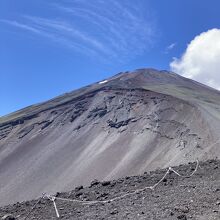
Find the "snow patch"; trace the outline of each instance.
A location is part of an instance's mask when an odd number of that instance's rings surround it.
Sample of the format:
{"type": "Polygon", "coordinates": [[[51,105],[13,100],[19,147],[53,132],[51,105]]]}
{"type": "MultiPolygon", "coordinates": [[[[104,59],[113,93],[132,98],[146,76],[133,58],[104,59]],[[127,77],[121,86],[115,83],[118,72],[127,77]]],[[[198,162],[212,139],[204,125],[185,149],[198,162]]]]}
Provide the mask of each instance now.
{"type": "Polygon", "coordinates": [[[99,82],[99,84],[103,84],[108,82],[108,80],[104,80],[104,81],[99,82]]]}

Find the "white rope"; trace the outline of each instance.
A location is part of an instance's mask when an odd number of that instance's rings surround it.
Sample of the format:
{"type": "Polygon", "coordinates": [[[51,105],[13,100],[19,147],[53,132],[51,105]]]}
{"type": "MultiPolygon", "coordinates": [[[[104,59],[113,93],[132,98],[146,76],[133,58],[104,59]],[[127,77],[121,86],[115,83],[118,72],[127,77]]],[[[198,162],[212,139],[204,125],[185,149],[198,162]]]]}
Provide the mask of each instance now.
{"type": "Polygon", "coordinates": [[[42,193],[42,195],[37,201],[31,209],[29,213],[28,213],[24,219],[24,220],[28,219],[29,215],[33,212],[34,209],[40,201],[41,199],[45,197],[45,193],[42,193]]]}
{"type": "Polygon", "coordinates": [[[55,199],[54,200],[52,200],[54,203],[54,205],[57,215],[59,214],[56,207],[55,200],[56,199],[59,200],[72,202],[79,203],[83,205],[91,205],[99,203],[106,203],[121,199],[127,196],[135,194],[139,192],[144,191],[147,189],[154,190],[166,177],[170,172],[174,172],[178,176],[186,178],[191,177],[195,174],[198,169],[199,165],[199,161],[197,160],[196,168],[195,169],[189,176],[185,176],[180,174],[171,167],[168,168],[168,169],[162,178],[156,183],[152,186],[148,186],[141,189],[138,189],[132,192],[127,193],[123,195],[113,198],[114,199],[102,200],[85,201],[74,199],[70,199],[58,197],[56,197],[48,195],[47,197],[51,200],[51,198],[55,199]]]}
{"type": "Polygon", "coordinates": [[[53,203],[57,217],[58,219],[60,216],[55,202],[56,198],[57,197],[51,196],[47,196],[49,200],[51,200],[53,203]]]}
{"type": "Polygon", "coordinates": [[[188,178],[192,176],[197,172],[199,166],[199,162],[197,159],[196,163],[197,162],[195,170],[188,176],[185,176],[180,174],[172,168],[169,169],[177,175],[181,177],[188,178]]]}
{"type": "Polygon", "coordinates": [[[167,171],[163,177],[155,184],[151,187],[152,189],[153,191],[154,189],[154,188],[162,182],[170,172],[171,171],[171,167],[169,167],[167,171]]]}

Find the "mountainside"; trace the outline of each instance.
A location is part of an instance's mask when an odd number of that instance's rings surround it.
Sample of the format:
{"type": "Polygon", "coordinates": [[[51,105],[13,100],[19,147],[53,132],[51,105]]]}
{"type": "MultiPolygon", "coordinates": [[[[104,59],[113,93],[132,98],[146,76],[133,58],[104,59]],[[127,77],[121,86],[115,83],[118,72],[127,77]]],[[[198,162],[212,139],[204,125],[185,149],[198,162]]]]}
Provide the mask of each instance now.
{"type": "Polygon", "coordinates": [[[96,181],[92,181],[89,187],[80,186],[68,192],[59,192],[54,196],[48,195],[33,201],[27,201],[7,206],[0,208],[0,218],[10,214],[18,220],[31,219],[56,219],[56,212],[52,201],[50,200],[56,197],[55,202],[60,219],[83,220],[126,219],[137,220],[156,220],[160,219],[167,220],[219,220],[220,216],[219,210],[220,202],[219,196],[220,164],[220,160],[210,160],[205,162],[195,163],[191,163],[173,168],[175,172],[186,177],[179,176],[171,171],[167,173],[168,168],[151,172],[145,172],[143,175],[129,176],[115,180],[102,182],[96,181]],[[153,191],[150,187],[155,186],[153,191]]]}
{"type": "Polygon", "coordinates": [[[220,92],[171,72],[148,69],[141,69],[133,72],[120,73],[111,78],[63,95],[46,102],[28,107],[0,119],[0,205],[36,198],[44,192],[51,193],[69,190],[78,185],[87,185],[92,179],[106,180],[131,175],[136,175],[157,168],[162,168],[172,165],[193,161],[197,158],[203,160],[220,156],[220,92]]]}

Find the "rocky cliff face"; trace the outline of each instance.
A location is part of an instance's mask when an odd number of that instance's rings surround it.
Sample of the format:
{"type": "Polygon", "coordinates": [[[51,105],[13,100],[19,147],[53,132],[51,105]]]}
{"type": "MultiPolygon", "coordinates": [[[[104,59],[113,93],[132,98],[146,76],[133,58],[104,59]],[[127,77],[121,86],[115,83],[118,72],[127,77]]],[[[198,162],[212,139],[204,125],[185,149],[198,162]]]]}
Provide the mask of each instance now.
{"type": "Polygon", "coordinates": [[[215,157],[220,155],[219,145],[220,117],[220,93],[198,83],[168,72],[149,69],[143,69],[128,73],[121,73],[111,78],[56,98],[47,102],[29,107],[4,117],[0,119],[0,205],[35,198],[43,192],[52,193],[71,189],[75,186],[80,184],[87,185],[92,179],[106,180],[129,175],[135,175],[151,169],[159,168],[195,160],[197,157],[201,160],[215,157]]]}

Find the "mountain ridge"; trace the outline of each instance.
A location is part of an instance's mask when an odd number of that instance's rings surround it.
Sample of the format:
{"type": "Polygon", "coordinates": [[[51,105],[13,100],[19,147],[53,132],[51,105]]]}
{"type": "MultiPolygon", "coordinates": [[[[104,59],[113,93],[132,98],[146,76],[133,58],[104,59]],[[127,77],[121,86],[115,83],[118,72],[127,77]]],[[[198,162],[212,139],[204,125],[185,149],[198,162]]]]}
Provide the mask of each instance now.
{"type": "MultiPolygon", "coordinates": [[[[99,82],[91,84],[91,85],[85,86],[79,89],[77,89],[73,91],[65,93],[49,100],[41,102],[40,103],[31,105],[20,110],[18,110],[7,115],[0,117],[0,125],[3,123],[7,122],[7,117],[13,116],[15,114],[19,112],[27,109],[32,108],[43,105],[54,100],[55,101],[60,99],[61,98],[65,98],[65,96],[70,96],[77,92],[81,92],[81,90],[85,90],[85,94],[87,92],[86,88],[90,88],[91,87],[89,86],[98,84],[103,81],[99,81],[99,82]]],[[[125,71],[127,72],[121,72],[108,79],[111,81],[121,77],[123,78],[126,77],[130,77],[134,79],[138,76],[137,75],[143,76],[147,72],[148,77],[151,71],[153,71],[153,76],[155,76],[155,73],[159,74],[157,73],[159,72],[155,69],[151,68],[140,68],[142,69],[137,69],[133,72],[125,71]]],[[[192,82],[210,90],[212,90],[220,95],[220,93],[219,91],[205,85],[193,80],[185,78],[173,72],[168,71],[164,70],[160,70],[162,71],[159,71],[160,75],[159,79],[161,82],[161,74],[168,74],[168,76],[178,77],[179,79],[183,79],[187,81],[192,82]]],[[[162,80],[162,84],[168,82],[163,81],[162,80]]],[[[167,77],[167,75],[166,75],[165,79],[167,77]]],[[[153,78],[155,78],[151,76],[150,76],[153,78]]]]}

